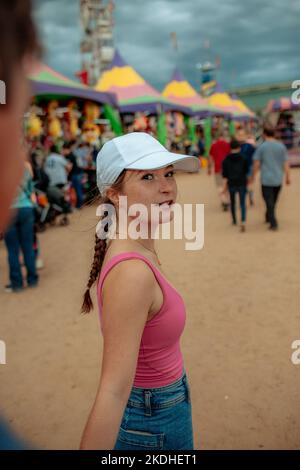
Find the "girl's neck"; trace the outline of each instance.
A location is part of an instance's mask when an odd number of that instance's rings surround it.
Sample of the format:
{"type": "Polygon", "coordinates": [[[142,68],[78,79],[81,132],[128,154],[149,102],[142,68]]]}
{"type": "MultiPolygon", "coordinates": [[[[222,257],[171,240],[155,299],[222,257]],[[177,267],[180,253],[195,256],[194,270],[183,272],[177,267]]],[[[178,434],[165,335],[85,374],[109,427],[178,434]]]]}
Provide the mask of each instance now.
{"type": "Polygon", "coordinates": [[[152,256],[160,266],[161,264],[158,255],[155,248],[155,238],[144,238],[140,237],[136,239],[131,237],[125,233],[121,233],[116,230],[114,237],[109,239],[108,243],[107,248],[110,248],[114,240],[125,243],[126,249],[133,251],[139,251],[143,252],[147,256],[152,256]]]}
{"type": "Polygon", "coordinates": [[[155,240],[157,239],[155,236],[155,231],[151,233],[151,226],[146,227],[138,227],[138,231],[134,233],[134,238],[132,235],[130,228],[130,226],[128,231],[128,225],[126,228],[117,226],[115,234],[115,238],[121,240],[129,240],[132,242],[137,243],[147,249],[149,249],[155,252],[155,240]]]}
{"type": "Polygon", "coordinates": [[[114,238],[118,240],[128,240],[133,243],[136,243],[142,246],[146,249],[151,249],[149,250],[155,251],[155,239],[153,238],[143,238],[141,237],[137,238],[133,238],[128,234],[116,231],[116,234],[114,238]]]}

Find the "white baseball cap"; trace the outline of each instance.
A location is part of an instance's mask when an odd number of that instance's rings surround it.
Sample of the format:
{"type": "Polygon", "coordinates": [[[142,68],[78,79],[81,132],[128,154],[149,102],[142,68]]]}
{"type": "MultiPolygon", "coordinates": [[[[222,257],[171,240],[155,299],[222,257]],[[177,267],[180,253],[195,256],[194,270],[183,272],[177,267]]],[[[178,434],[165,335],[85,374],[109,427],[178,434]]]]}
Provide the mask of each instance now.
{"type": "Polygon", "coordinates": [[[149,134],[141,132],[133,132],[122,136],[114,138],[103,145],[97,156],[96,167],[97,165],[97,186],[102,195],[104,190],[115,182],[124,169],[139,170],[146,170],[163,168],[174,163],[174,169],[191,172],[196,172],[199,168],[199,159],[196,157],[169,152],[165,147],[149,134]]]}

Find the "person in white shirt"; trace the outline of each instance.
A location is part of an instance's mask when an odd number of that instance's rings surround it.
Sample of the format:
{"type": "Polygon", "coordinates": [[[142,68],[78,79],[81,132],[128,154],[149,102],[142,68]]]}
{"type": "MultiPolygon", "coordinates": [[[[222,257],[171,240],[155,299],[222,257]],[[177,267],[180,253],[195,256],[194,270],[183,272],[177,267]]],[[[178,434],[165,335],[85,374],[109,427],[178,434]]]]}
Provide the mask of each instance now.
{"type": "Polygon", "coordinates": [[[50,149],[50,153],[47,158],[45,164],[44,168],[49,178],[49,186],[55,186],[62,187],[67,184],[68,178],[68,172],[72,169],[72,164],[63,156],[57,152],[57,148],[54,144],[50,149]]]}

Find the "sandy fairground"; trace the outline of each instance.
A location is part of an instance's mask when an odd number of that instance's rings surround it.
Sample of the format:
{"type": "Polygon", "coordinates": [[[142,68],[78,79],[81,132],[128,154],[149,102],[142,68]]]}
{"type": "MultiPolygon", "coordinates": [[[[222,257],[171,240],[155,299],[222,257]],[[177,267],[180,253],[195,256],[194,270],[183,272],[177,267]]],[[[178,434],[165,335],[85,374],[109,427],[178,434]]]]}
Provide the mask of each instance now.
{"type": "MultiPolygon", "coordinates": [[[[184,240],[159,241],[157,245],[164,272],[185,299],[187,310],[187,321],[181,344],[191,389],[196,449],[300,449],[300,366],[292,363],[292,343],[300,337],[300,169],[292,169],[292,186],[283,188],[277,210],[280,228],[278,232],[269,232],[264,223],[264,208],[258,181],[255,186],[255,206],[248,209],[247,233],[240,233],[237,227],[231,226],[229,214],[221,211],[213,178],[205,174],[178,174],[179,203],[205,203],[205,245],[201,251],[185,251],[184,240]]],[[[82,295],[89,272],[96,222],[95,207],[89,207],[71,215],[71,226],[49,228],[40,238],[45,268],[40,273],[40,287],[15,294],[7,294],[1,289],[0,339],[7,344],[6,365],[0,365],[0,409],[15,431],[37,448],[54,449],[77,449],[87,416],[94,399],[100,373],[102,345],[97,311],[85,317],[79,314],[82,295]]],[[[1,286],[7,283],[6,250],[2,241],[0,247],[1,286]]]]}

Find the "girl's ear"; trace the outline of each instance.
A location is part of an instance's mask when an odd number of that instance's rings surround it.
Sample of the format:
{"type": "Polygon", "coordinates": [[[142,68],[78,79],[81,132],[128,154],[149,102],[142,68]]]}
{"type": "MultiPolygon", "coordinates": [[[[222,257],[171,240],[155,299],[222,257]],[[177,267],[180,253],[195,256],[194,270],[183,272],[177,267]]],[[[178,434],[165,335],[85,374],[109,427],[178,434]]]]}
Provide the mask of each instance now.
{"type": "Polygon", "coordinates": [[[106,191],[106,195],[109,200],[115,205],[117,204],[118,200],[118,194],[116,190],[112,188],[110,188],[106,191]]]}

